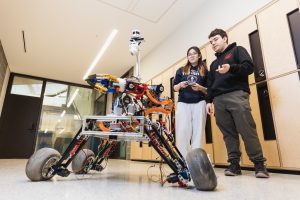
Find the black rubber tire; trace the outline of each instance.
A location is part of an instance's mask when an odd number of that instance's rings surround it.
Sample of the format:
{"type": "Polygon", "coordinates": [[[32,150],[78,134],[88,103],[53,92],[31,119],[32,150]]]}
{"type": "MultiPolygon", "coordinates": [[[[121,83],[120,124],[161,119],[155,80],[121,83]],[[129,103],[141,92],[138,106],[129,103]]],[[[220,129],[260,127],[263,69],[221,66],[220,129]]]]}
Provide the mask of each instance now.
{"type": "Polygon", "coordinates": [[[217,185],[217,178],[215,174],[214,170],[208,158],[206,153],[203,149],[199,148],[193,150],[188,153],[186,159],[188,167],[190,171],[191,176],[195,186],[198,190],[206,191],[210,191],[215,189],[217,185]]]}
{"type": "Polygon", "coordinates": [[[28,178],[32,181],[44,181],[52,178],[54,176],[46,176],[46,175],[50,168],[51,167],[57,163],[61,157],[60,153],[56,150],[51,148],[42,148],[37,151],[31,156],[27,162],[25,171],[28,178]]]}
{"type": "Polygon", "coordinates": [[[86,168],[89,163],[94,161],[95,160],[95,156],[94,152],[88,149],[83,149],[78,152],[78,153],[74,158],[72,161],[72,171],[77,174],[84,174],[88,173],[88,169],[86,168]]]}

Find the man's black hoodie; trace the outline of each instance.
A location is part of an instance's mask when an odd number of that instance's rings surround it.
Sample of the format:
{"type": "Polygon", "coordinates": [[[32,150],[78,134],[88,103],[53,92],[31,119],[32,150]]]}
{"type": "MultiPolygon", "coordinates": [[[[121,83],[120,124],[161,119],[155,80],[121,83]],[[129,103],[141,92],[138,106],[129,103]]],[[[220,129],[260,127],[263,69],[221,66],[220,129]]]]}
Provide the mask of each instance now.
{"type": "Polygon", "coordinates": [[[219,95],[227,93],[238,90],[242,90],[250,93],[249,85],[248,76],[253,73],[254,69],[253,63],[251,58],[246,49],[240,46],[236,46],[236,43],[232,43],[221,53],[216,53],[216,60],[214,60],[210,66],[210,69],[208,77],[208,93],[206,99],[207,102],[210,103],[213,101],[213,98],[219,95]],[[223,64],[229,64],[230,68],[228,72],[224,74],[221,74],[215,70],[223,64]]]}

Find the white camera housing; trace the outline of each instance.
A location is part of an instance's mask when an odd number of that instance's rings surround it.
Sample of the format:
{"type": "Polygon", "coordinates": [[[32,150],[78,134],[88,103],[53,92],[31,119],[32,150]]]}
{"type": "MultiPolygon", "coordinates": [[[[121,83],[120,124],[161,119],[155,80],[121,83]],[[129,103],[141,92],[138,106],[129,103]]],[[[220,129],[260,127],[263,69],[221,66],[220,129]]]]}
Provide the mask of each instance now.
{"type": "Polygon", "coordinates": [[[132,35],[129,42],[129,50],[132,56],[133,55],[137,55],[139,51],[139,47],[140,43],[144,41],[144,38],[141,37],[140,32],[139,30],[135,29],[133,30],[132,31],[132,35]]]}

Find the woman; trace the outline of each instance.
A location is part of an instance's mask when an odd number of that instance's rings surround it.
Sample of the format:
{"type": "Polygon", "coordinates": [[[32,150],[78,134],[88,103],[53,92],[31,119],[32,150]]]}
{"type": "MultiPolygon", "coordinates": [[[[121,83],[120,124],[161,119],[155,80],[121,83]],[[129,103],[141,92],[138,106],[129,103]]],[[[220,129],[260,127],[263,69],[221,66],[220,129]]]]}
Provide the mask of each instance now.
{"type": "Polygon", "coordinates": [[[202,136],[204,132],[205,128],[206,118],[206,109],[205,95],[207,92],[207,76],[208,72],[205,64],[202,60],[202,56],[199,48],[194,46],[188,49],[187,54],[187,61],[186,65],[178,69],[175,76],[174,81],[174,91],[179,92],[179,96],[177,105],[175,118],[176,120],[176,136],[177,146],[179,150],[185,159],[191,145],[192,149],[200,148],[202,143],[202,136]]]}

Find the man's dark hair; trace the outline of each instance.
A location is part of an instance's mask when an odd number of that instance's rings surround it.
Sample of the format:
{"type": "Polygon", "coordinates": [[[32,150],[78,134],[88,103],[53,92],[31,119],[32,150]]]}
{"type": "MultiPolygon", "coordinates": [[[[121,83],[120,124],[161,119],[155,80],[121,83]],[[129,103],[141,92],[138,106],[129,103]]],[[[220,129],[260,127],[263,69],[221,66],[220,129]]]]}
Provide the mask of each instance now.
{"type": "Polygon", "coordinates": [[[227,33],[223,30],[221,29],[216,29],[218,28],[214,29],[209,35],[208,38],[215,37],[213,36],[219,35],[223,38],[226,37],[228,39],[227,33]]]}

